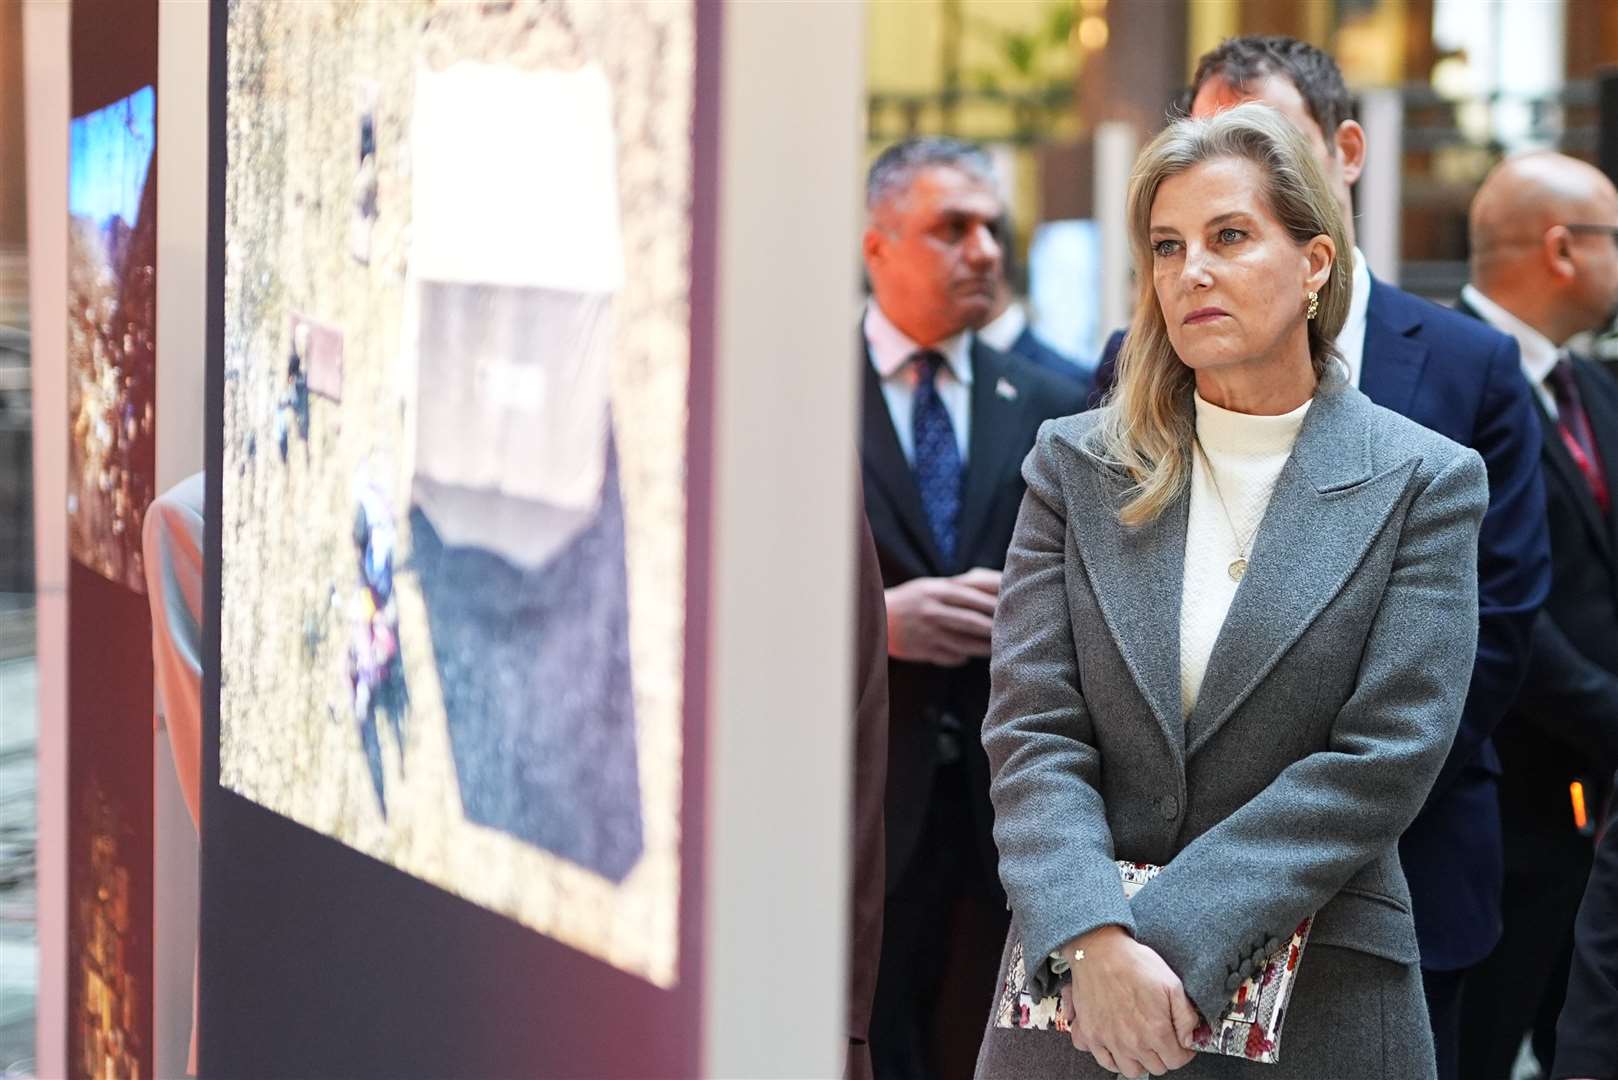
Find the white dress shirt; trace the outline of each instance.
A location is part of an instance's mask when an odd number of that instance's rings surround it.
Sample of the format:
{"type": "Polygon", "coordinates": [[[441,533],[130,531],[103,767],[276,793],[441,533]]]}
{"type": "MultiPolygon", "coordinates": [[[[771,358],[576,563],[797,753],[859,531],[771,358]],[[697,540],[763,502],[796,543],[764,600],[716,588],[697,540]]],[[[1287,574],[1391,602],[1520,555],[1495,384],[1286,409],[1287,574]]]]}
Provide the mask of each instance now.
{"type": "MultiPolygon", "coordinates": [[[[912,417],[915,390],[919,376],[915,366],[908,361],[923,348],[894,326],[873,298],[868,304],[863,324],[863,331],[873,364],[880,378],[884,397],[905,459],[914,467],[914,441],[912,417]]],[[[973,378],[970,331],[963,332],[930,346],[946,360],[935,375],[935,388],[950,418],[963,467],[968,459],[971,414],[970,394],[973,378]]]]}
{"type": "Polygon", "coordinates": [[[1358,388],[1360,383],[1371,281],[1365,257],[1356,246],[1353,252],[1354,264],[1351,276],[1352,285],[1349,309],[1335,343],[1347,367],[1349,384],[1358,388]]]}
{"type": "Polygon", "coordinates": [[[977,330],[977,337],[991,347],[1001,352],[1010,352],[1013,346],[1028,326],[1026,311],[1020,303],[1013,300],[1002,313],[977,330]]]}
{"type": "Polygon", "coordinates": [[[1562,354],[1558,347],[1543,334],[1490,299],[1470,284],[1462,287],[1462,297],[1486,322],[1515,339],[1519,345],[1522,369],[1529,383],[1538,395],[1548,414],[1553,420],[1559,418],[1554,396],[1547,384],[1548,378],[1562,354]]]}

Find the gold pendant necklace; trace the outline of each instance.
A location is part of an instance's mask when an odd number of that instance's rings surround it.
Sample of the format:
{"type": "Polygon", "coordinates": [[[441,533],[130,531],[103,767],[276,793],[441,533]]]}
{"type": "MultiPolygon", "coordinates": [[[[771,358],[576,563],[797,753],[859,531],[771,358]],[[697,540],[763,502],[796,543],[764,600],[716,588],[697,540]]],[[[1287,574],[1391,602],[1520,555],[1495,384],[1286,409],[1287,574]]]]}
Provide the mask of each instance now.
{"type": "Polygon", "coordinates": [[[1194,436],[1194,445],[1202,459],[1238,551],[1238,557],[1228,564],[1227,573],[1232,580],[1239,583],[1243,578],[1249,565],[1248,553],[1256,526],[1244,541],[1236,528],[1210,459],[1201,445],[1200,440],[1194,436]]]}

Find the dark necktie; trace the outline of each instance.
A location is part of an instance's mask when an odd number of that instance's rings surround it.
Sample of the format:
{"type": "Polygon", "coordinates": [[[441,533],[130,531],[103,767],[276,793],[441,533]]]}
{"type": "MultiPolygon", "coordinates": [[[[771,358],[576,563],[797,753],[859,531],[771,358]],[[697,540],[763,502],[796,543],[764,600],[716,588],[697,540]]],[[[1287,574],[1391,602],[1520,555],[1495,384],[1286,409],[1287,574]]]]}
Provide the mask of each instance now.
{"type": "Polygon", "coordinates": [[[962,472],[961,457],[949,414],[937,391],[936,376],[945,359],[938,352],[923,350],[911,357],[917,373],[912,412],[914,459],[913,470],[921,501],[940,555],[947,564],[954,563],[961,498],[962,472]]]}
{"type": "Polygon", "coordinates": [[[1563,442],[1587,481],[1597,504],[1604,515],[1611,512],[1611,496],[1591,426],[1583,405],[1570,360],[1564,357],[1559,359],[1548,378],[1558,410],[1558,428],[1563,442]]]}

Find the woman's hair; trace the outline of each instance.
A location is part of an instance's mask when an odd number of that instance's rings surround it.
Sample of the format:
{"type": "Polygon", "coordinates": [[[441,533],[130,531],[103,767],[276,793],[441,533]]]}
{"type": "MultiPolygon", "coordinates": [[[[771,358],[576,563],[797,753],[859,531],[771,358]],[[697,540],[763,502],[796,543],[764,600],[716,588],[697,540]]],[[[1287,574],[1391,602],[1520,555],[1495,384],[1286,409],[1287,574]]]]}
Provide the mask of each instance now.
{"type": "MultiPolygon", "coordinates": [[[[1249,160],[1259,167],[1270,211],[1300,246],[1323,234],[1334,242],[1336,255],[1329,278],[1319,291],[1318,315],[1308,323],[1308,343],[1317,379],[1339,355],[1333,343],[1345,320],[1351,296],[1352,262],[1341,212],[1303,136],[1281,114],[1262,104],[1243,104],[1206,119],[1183,119],[1170,124],[1138,157],[1128,190],[1127,215],[1139,289],[1135,314],[1117,359],[1116,380],[1090,444],[1090,451],[1133,481],[1118,517],[1129,526],[1152,521],[1184,491],[1191,473],[1191,443],[1195,428],[1192,372],[1178,357],[1170,341],[1151,272],[1150,215],[1162,182],[1205,161],[1233,158],[1249,160]]],[[[1276,297],[1276,303],[1305,303],[1301,298],[1276,297]]]]}

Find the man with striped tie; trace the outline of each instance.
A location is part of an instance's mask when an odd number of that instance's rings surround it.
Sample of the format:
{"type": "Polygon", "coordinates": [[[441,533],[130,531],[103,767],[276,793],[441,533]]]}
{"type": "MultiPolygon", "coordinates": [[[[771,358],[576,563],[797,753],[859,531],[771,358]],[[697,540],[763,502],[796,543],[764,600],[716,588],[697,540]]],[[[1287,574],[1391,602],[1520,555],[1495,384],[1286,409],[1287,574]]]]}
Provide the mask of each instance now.
{"type": "Polygon", "coordinates": [[[882,1079],[969,1075],[975,1061],[983,1004],[993,982],[1008,915],[997,875],[986,761],[978,736],[990,689],[987,660],[999,580],[1024,488],[1019,469],[1042,421],[1082,409],[1083,385],[986,346],[970,332],[992,312],[999,279],[1002,205],[986,154],[971,144],[945,138],[919,138],[888,148],[869,170],[863,253],[872,293],[863,324],[864,368],[862,456],[864,494],[882,571],[888,615],[890,714],[886,803],[887,899],[871,1041],[875,1074],[882,1079]]]}

